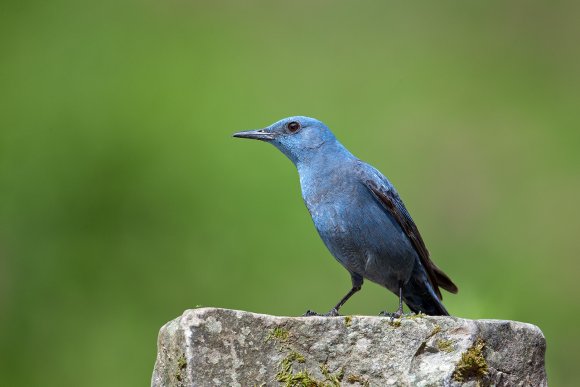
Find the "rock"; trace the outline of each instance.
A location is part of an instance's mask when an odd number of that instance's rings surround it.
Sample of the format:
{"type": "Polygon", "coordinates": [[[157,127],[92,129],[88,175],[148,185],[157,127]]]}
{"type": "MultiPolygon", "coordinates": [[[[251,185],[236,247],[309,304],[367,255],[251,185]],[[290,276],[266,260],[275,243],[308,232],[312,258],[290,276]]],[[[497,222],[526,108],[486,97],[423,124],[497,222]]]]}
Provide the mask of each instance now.
{"type": "Polygon", "coordinates": [[[203,308],[184,311],[183,315],[162,327],[159,334],[157,358],[152,379],[152,387],[174,386],[391,386],[547,386],[544,364],[545,338],[538,327],[525,323],[496,320],[468,320],[454,317],[410,316],[398,320],[382,317],[354,316],[326,317],[279,317],[225,309],[203,308]]]}

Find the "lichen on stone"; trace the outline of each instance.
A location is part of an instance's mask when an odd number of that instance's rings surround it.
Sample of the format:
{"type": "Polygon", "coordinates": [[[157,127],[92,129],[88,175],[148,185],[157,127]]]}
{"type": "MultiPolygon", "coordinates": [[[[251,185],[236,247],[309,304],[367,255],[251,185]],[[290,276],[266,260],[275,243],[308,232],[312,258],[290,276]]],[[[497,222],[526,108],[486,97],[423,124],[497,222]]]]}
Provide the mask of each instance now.
{"type": "Polygon", "coordinates": [[[339,369],[336,373],[331,373],[328,368],[328,364],[324,363],[320,365],[320,370],[325,378],[325,380],[323,383],[324,386],[324,382],[329,382],[332,387],[340,387],[342,381],[344,377],[344,368],[339,369]]]}
{"type": "Polygon", "coordinates": [[[183,373],[185,369],[187,366],[187,361],[184,355],[183,354],[178,357],[176,364],[177,362],[177,369],[174,374],[175,378],[180,383],[183,379],[183,373]]]}
{"type": "Polygon", "coordinates": [[[290,332],[287,330],[281,327],[276,327],[270,331],[265,340],[266,342],[270,340],[274,340],[280,343],[284,343],[287,342],[290,336],[290,332]]]}
{"type": "Polygon", "coordinates": [[[300,371],[294,374],[293,366],[294,362],[304,363],[305,361],[304,356],[292,350],[287,356],[283,358],[280,364],[280,369],[276,376],[277,381],[285,383],[285,386],[289,387],[305,385],[311,379],[309,374],[305,371],[300,371]]]}
{"type": "Polygon", "coordinates": [[[485,358],[483,355],[483,350],[485,346],[485,342],[480,338],[478,338],[472,347],[462,354],[460,359],[453,374],[454,380],[461,382],[473,378],[477,379],[478,385],[484,376],[488,374],[488,366],[485,358]]]}
{"type": "Polygon", "coordinates": [[[350,327],[352,324],[352,316],[345,316],[344,319],[344,323],[346,327],[350,327]]]}
{"type": "Polygon", "coordinates": [[[346,381],[351,384],[353,384],[357,383],[362,386],[366,387],[370,386],[369,380],[359,375],[353,374],[351,374],[347,376],[346,381]]]}
{"type": "Polygon", "coordinates": [[[334,373],[330,372],[328,366],[325,362],[319,366],[320,370],[325,379],[321,380],[317,379],[306,370],[295,371],[293,367],[295,362],[301,363],[305,363],[305,357],[296,351],[291,351],[280,363],[280,369],[276,376],[276,381],[283,383],[285,387],[340,387],[344,376],[344,367],[334,373]]]}
{"type": "Polygon", "coordinates": [[[420,319],[425,317],[426,315],[424,313],[420,312],[418,313],[414,313],[406,315],[404,315],[405,318],[410,319],[420,319]]]}
{"type": "Polygon", "coordinates": [[[179,369],[182,369],[186,367],[187,366],[187,362],[183,354],[178,358],[177,362],[179,369]]]}
{"type": "Polygon", "coordinates": [[[428,337],[429,338],[437,334],[438,333],[440,333],[442,329],[440,325],[436,324],[431,332],[428,337]]]}
{"type": "Polygon", "coordinates": [[[440,351],[449,353],[455,350],[454,342],[452,340],[444,339],[440,339],[436,341],[436,343],[437,347],[440,351]]]}
{"type": "Polygon", "coordinates": [[[305,360],[304,356],[294,351],[291,351],[286,357],[282,359],[281,364],[281,373],[287,373],[291,371],[293,363],[296,361],[300,363],[304,363],[306,361],[305,360]]]}
{"type": "Polygon", "coordinates": [[[401,326],[401,319],[389,319],[388,323],[390,327],[397,328],[401,326]]]}

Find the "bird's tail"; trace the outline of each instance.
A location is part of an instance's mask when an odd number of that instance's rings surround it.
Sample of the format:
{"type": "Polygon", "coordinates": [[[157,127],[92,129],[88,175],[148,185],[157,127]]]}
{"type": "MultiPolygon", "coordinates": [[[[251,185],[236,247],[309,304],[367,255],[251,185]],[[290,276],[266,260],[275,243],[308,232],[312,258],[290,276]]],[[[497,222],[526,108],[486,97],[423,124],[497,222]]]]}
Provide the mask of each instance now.
{"type": "Polygon", "coordinates": [[[418,313],[420,312],[429,315],[450,315],[435,292],[423,268],[419,265],[417,265],[414,270],[410,280],[405,284],[403,286],[402,293],[403,299],[406,304],[413,312],[418,313]]]}

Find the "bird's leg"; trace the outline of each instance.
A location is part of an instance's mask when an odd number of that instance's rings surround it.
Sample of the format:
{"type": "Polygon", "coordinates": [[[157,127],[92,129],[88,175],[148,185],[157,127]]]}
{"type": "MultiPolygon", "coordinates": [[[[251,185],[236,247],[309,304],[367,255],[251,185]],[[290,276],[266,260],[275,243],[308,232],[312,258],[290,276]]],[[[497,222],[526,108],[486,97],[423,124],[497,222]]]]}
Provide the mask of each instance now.
{"type": "MultiPolygon", "coordinates": [[[[322,315],[323,316],[331,317],[335,316],[339,316],[339,310],[350,297],[355,293],[361,289],[361,288],[360,284],[359,286],[353,286],[349,292],[340,300],[338,304],[327,313],[322,315]]],[[[309,310],[302,316],[319,316],[321,315],[317,313],[310,310],[309,310]]]]}
{"type": "Polygon", "coordinates": [[[338,316],[339,314],[339,310],[353,294],[361,290],[361,286],[359,285],[360,286],[352,287],[351,289],[339,302],[336,306],[327,313],[326,316],[338,316]]]}
{"type": "MultiPolygon", "coordinates": [[[[363,277],[357,274],[351,273],[352,287],[350,291],[338,302],[336,306],[327,313],[322,316],[332,317],[333,316],[339,316],[339,310],[353,294],[361,290],[363,282],[363,277]]],[[[309,310],[302,316],[321,316],[317,313],[309,310]]]]}
{"type": "Polygon", "coordinates": [[[387,311],[380,312],[379,316],[384,316],[391,317],[391,320],[400,318],[404,314],[403,312],[403,308],[402,287],[402,282],[400,282],[399,285],[399,306],[397,311],[393,313],[385,312],[387,311]]]}

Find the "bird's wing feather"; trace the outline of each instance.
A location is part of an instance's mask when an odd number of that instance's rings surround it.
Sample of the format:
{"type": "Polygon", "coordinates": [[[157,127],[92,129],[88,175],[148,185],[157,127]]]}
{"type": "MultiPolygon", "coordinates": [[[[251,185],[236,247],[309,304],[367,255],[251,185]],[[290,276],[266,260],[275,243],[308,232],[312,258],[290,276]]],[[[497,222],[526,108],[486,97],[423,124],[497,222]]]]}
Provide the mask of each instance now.
{"type": "Polygon", "coordinates": [[[444,272],[436,266],[430,258],[429,253],[421,236],[418,229],[397,192],[390,182],[377,170],[369,165],[359,161],[359,166],[360,176],[364,185],[368,188],[373,195],[382,205],[385,210],[395,219],[411,242],[420,258],[421,262],[436,293],[442,300],[442,296],[439,290],[439,286],[452,293],[457,293],[458,288],[444,272]]]}

